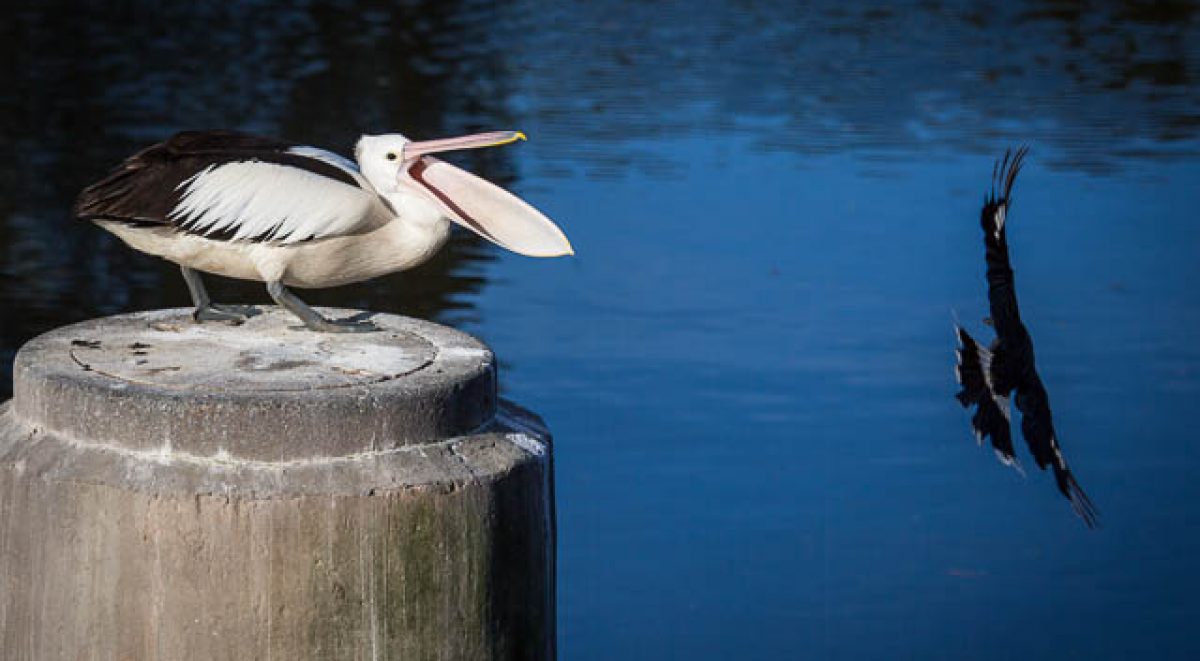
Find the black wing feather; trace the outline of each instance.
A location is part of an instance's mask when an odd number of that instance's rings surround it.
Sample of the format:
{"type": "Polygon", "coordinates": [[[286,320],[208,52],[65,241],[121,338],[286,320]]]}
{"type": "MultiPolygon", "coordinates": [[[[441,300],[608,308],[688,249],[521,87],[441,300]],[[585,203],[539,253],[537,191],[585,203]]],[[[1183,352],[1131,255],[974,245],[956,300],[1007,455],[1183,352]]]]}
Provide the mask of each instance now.
{"type": "Polygon", "coordinates": [[[976,437],[981,443],[984,438],[988,438],[994,450],[1006,463],[1017,466],[1009,419],[991,386],[991,380],[984,370],[990,370],[994,359],[991,353],[978,344],[961,326],[955,326],[960,345],[956,373],[962,389],[956,396],[963,408],[977,407],[972,419],[972,426],[976,437]]]}
{"type": "Polygon", "coordinates": [[[1031,361],[1029,377],[1017,386],[1015,404],[1022,414],[1022,433],[1039,468],[1044,469],[1049,467],[1053,470],[1059,491],[1070,500],[1073,508],[1089,527],[1096,527],[1098,513],[1093,503],[1076,480],[1067,463],[1057,439],[1047,392],[1031,361]]]}
{"type": "MultiPolygon", "coordinates": [[[[171,226],[181,231],[189,231],[170,216],[182,198],[181,184],[209,167],[232,162],[258,161],[296,167],[361,189],[356,179],[338,167],[310,157],[289,153],[298,144],[232,131],[185,131],[141,151],[126,159],[105,177],[82,191],[73,208],[74,214],[83,220],[112,220],[134,224],[171,226]]],[[[231,239],[234,231],[204,232],[206,238],[231,239]]],[[[268,234],[250,240],[270,238],[268,234]]]]}

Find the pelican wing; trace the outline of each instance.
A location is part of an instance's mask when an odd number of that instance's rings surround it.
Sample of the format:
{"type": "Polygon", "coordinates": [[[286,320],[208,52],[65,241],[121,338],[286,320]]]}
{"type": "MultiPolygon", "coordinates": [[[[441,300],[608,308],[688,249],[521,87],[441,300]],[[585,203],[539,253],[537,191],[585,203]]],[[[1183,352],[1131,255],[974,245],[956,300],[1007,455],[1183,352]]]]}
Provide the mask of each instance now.
{"type": "Polygon", "coordinates": [[[84,190],[75,206],[76,215],[85,219],[108,219],[144,225],[166,225],[186,233],[222,240],[271,242],[285,244],[363,232],[378,226],[392,216],[386,205],[349,160],[328,151],[234,132],[185,132],[130,157],[104,179],[84,190]]]}

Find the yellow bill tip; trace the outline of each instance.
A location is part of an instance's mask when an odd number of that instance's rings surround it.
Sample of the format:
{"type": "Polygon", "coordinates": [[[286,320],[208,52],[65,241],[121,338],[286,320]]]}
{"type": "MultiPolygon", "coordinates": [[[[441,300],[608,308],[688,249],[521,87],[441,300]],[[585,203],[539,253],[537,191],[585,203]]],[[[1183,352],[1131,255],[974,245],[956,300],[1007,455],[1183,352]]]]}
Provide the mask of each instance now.
{"type": "Polygon", "coordinates": [[[487,145],[484,145],[490,147],[507,145],[519,141],[526,141],[527,137],[522,131],[512,131],[507,133],[505,137],[487,145]]]}

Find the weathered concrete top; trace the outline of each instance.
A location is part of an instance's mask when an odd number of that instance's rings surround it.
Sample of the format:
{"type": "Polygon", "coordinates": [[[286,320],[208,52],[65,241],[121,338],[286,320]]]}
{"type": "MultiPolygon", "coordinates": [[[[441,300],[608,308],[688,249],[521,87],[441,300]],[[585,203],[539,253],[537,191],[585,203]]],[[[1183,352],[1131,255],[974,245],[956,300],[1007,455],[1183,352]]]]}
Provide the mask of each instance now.
{"type": "MultiPolygon", "coordinates": [[[[264,307],[264,313],[239,326],[192,322],[190,310],[178,309],[120,315],[59,328],[30,341],[16,355],[12,413],[25,424],[75,439],[78,443],[146,450],[165,448],[197,456],[276,461],[345,456],[415,444],[432,443],[481,429],[496,416],[495,357],[487,347],[469,335],[436,324],[393,315],[374,314],[369,319],[384,330],[358,334],[325,334],[298,328],[294,317],[278,308],[264,307]]],[[[344,318],[355,311],[326,309],[325,314],[344,318]]]]}

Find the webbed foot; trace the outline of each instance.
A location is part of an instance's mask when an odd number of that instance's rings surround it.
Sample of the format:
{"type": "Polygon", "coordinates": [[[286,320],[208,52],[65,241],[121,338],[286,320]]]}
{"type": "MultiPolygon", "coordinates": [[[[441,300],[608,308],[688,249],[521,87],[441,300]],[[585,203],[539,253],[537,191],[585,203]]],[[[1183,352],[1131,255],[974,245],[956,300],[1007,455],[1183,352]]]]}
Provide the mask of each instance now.
{"type": "Polygon", "coordinates": [[[238,315],[247,319],[262,314],[262,310],[256,306],[252,305],[230,304],[220,304],[212,303],[209,307],[220,312],[238,315]]]}
{"type": "Polygon", "coordinates": [[[246,320],[246,316],[232,312],[226,311],[217,306],[210,305],[196,308],[193,313],[193,319],[198,322],[224,322],[234,326],[243,324],[246,320]]]}
{"type": "Polygon", "coordinates": [[[314,320],[306,319],[304,321],[305,325],[308,329],[320,332],[337,333],[356,333],[373,332],[381,330],[376,324],[368,321],[357,321],[350,319],[339,320],[327,319],[322,317],[314,320]]]}

